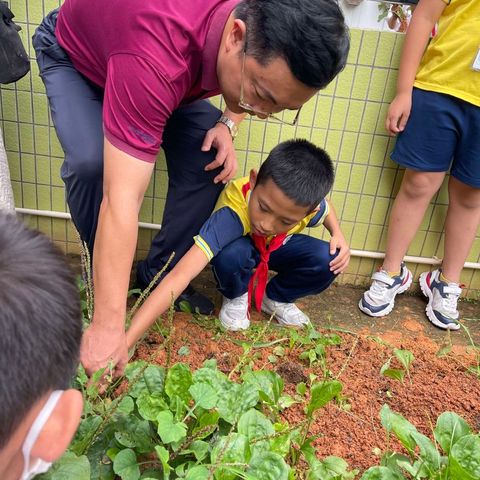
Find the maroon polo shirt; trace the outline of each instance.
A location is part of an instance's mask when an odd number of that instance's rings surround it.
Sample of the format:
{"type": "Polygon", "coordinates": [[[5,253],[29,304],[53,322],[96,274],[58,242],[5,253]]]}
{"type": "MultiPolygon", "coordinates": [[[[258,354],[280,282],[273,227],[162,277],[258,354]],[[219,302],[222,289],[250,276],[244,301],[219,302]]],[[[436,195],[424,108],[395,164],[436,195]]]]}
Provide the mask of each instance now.
{"type": "Polygon", "coordinates": [[[105,135],[114,146],[135,157],[153,163],[161,145],[163,131],[167,120],[175,108],[198,99],[220,94],[216,70],[217,56],[225,23],[239,0],[66,0],[59,11],[56,33],[59,43],[69,55],[76,69],[94,83],[105,89],[103,108],[103,122],[105,135]]]}

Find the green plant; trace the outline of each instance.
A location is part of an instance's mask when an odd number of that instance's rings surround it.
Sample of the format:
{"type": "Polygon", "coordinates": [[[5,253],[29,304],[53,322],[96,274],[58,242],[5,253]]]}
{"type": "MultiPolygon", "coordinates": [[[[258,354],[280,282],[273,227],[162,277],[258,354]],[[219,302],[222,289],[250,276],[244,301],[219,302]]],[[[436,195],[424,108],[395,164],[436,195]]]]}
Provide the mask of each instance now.
{"type": "Polygon", "coordinates": [[[414,359],[413,353],[408,350],[403,350],[395,348],[393,350],[393,355],[382,366],[380,372],[384,376],[398,380],[403,383],[405,374],[406,373],[409,379],[410,383],[412,382],[410,374],[410,367],[414,359]],[[391,368],[391,362],[393,358],[396,358],[401,365],[402,368],[391,368]]]}
{"type": "Polygon", "coordinates": [[[245,371],[236,383],[219,371],[214,360],[207,360],[201,368],[192,372],[186,364],[178,363],[168,369],[141,361],[128,364],[126,373],[130,388],[116,398],[101,398],[90,392],[85,395],[85,410],[79,430],[67,453],[44,478],[55,480],[62,478],[89,479],[112,479],[117,475],[123,480],[184,478],[189,480],[242,478],[252,480],[292,478],[299,459],[302,455],[310,466],[307,479],[353,478],[344,461],[333,457],[321,461],[316,458],[308,432],[316,412],[341,392],[341,383],[335,380],[312,385],[309,399],[305,398],[305,420],[294,427],[279,421],[272,406],[281,403],[284,384],[280,376],[271,371],[245,371]],[[319,472],[330,472],[329,476],[319,472]]]}
{"type": "Polygon", "coordinates": [[[480,435],[473,434],[468,424],[459,416],[452,412],[442,413],[438,418],[433,433],[435,442],[419,432],[414,426],[403,417],[390,409],[387,405],[383,405],[380,415],[382,424],[389,434],[394,435],[407,451],[408,455],[404,455],[393,451],[388,451],[383,455],[380,466],[370,468],[362,475],[361,480],[397,480],[406,478],[440,480],[474,480],[480,478],[480,435]]]}

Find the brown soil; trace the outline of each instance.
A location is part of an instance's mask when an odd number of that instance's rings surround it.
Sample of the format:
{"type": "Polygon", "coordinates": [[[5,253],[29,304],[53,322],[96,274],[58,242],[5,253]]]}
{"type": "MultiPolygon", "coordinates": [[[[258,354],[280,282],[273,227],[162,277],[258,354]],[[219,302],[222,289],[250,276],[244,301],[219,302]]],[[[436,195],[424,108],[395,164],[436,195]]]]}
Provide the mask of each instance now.
{"type": "MultiPolygon", "coordinates": [[[[478,360],[468,346],[468,338],[463,332],[447,333],[435,330],[423,317],[424,304],[422,298],[404,297],[399,301],[394,315],[385,319],[374,320],[359,313],[356,307],[361,291],[353,288],[334,286],[326,293],[306,300],[301,304],[321,333],[338,333],[342,339],[341,345],[327,347],[326,366],[316,365],[312,367],[298,357],[303,349],[297,346],[289,350],[288,341],[268,347],[254,348],[251,358],[255,368],[275,369],[284,379],[286,392],[294,395],[296,383],[307,381],[312,373],[322,378],[326,370],[343,383],[343,401],[330,404],[318,413],[310,433],[320,435],[314,444],[320,458],[330,455],[337,455],[348,461],[351,467],[363,470],[379,462],[379,451],[387,450],[387,437],[379,419],[379,413],[383,404],[387,404],[414,424],[418,430],[430,437],[437,418],[444,411],[453,411],[462,416],[476,431],[480,430],[480,379],[467,371],[468,366],[475,365],[478,360]],[[391,356],[394,347],[410,350],[416,356],[410,371],[411,378],[403,382],[381,376],[380,369],[391,356]],[[285,355],[272,364],[268,358],[279,344],[285,348],[285,355]],[[437,355],[441,347],[452,343],[450,353],[442,358],[437,355]]],[[[196,369],[208,358],[215,358],[222,371],[229,372],[236,366],[242,351],[239,340],[252,341],[253,335],[222,333],[216,325],[214,318],[193,319],[190,314],[176,313],[174,319],[170,344],[171,362],[186,362],[196,369]]],[[[137,358],[146,359],[165,365],[167,357],[162,334],[153,331],[138,348],[137,358]]],[[[480,310],[478,304],[466,303],[461,306],[462,312],[470,319],[467,323],[473,339],[478,339],[480,310]]],[[[305,418],[301,406],[295,405],[282,413],[292,425],[305,418]]],[[[284,329],[270,328],[259,341],[267,342],[288,336],[284,329]]],[[[268,319],[255,312],[252,316],[252,325],[260,325],[268,319]]],[[[400,445],[391,443],[398,451],[400,445]]],[[[400,366],[392,360],[392,367],[400,366]]]]}

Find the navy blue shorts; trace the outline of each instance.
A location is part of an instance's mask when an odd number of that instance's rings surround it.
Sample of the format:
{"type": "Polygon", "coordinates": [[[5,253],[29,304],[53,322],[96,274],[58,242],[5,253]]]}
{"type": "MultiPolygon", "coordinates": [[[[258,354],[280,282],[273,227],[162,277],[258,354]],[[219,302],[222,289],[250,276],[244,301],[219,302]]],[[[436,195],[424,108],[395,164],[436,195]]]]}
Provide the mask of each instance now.
{"type": "Polygon", "coordinates": [[[460,181],[475,188],[480,188],[480,107],[474,105],[460,99],[444,94],[414,88],[413,93],[411,113],[404,131],[399,135],[391,157],[396,163],[412,170],[428,172],[447,172],[450,168],[450,174],[460,181]]]}

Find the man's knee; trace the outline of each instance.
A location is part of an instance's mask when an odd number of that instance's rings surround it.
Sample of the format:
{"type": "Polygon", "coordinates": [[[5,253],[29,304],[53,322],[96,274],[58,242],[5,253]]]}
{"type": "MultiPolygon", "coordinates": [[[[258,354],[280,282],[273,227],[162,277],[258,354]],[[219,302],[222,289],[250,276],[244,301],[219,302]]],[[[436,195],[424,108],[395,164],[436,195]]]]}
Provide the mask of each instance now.
{"type": "Polygon", "coordinates": [[[65,166],[62,171],[63,177],[68,176],[72,176],[83,182],[95,182],[101,180],[103,177],[103,149],[93,148],[85,148],[85,150],[73,152],[66,152],[65,159],[65,166]]]}

